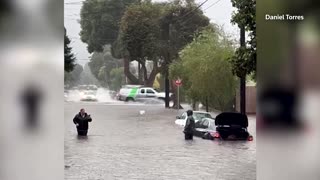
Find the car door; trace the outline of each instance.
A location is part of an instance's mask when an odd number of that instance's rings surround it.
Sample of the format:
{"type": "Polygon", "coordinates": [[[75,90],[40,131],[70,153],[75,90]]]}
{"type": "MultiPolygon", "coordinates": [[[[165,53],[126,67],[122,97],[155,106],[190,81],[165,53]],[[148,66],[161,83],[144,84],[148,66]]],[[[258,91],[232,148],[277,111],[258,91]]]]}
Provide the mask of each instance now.
{"type": "Polygon", "coordinates": [[[176,119],[175,124],[182,126],[186,126],[185,125],[187,117],[187,115],[186,112],[182,113],[181,117],[180,115],[178,119],[176,119]]]}
{"type": "Polygon", "coordinates": [[[215,124],[215,120],[211,119],[210,121],[209,119],[209,126],[208,131],[213,132],[214,132],[216,128],[215,124]]]}
{"type": "Polygon", "coordinates": [[[156,93],[153,89],[149,88],[147,88],[146,91],[146,97],[148,98],[152,98],[156,97],[156,93]]]}
{"type": "Polygon", "coordinates": [[[144,88],[140,88],[142,89],[139,89],[137,94],[136,99],[139,99],[147,97],[146,96],[146,89],[144,88]]]}

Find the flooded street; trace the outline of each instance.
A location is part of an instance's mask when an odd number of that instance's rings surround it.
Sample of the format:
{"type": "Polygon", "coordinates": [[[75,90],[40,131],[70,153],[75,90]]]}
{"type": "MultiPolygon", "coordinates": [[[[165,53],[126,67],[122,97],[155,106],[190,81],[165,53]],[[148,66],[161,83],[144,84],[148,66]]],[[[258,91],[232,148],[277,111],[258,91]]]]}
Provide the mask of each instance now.
{"type": "MultiPolygon", "coordinates": [[[[175,110],[167,110],[161,105],[134,105],[119,103],[87,103],[65,102],[65,180],[130,180],[134,179],[141,180],[186,180],[190,179],[223,180],[256,180],[256,144],[255,140],[251,142],[242,141],[234,142],[224,142],[205,140],[195,137],[193,141],[189,142],[185,141],[182,128],[174,124],[175,118],[179,113],[175,110]],[[75,127],[72,121],[75,114],[79,112],[80,108],[85,108],[88,113],[93,118],[87,138],[78,138],[75,127]],[[147,113],[141,117],[139,112],[143,110],[147,113]]],[[[255,119],[249,118],[249,131],[256,139],[255,123],[255,119]]]]}

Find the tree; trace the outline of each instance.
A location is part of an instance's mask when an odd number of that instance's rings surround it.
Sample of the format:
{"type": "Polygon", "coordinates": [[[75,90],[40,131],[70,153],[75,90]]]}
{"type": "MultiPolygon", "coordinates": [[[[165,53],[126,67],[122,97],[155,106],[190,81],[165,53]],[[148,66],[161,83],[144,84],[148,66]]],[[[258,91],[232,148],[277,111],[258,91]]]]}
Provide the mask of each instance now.
{"type": "Polygon", "coordinates": [[[112,69],[112,71],[110,73],[111,78],[110,89],[115,91],[119,91],[122,86],[124,83],[124,78],[125,80],[124,74],[123,67],[119,68],[112,69]]]}
{"type": "Polygon", "coordinates": [[[89,84],[100,85],[99,81],[98,81],[92,73],[88,64],[89,63],[85,64],[85,67],[84,65],[83,71],[80,76],[81,84],[89,84]]]}
{"type": "MultiPolygon", "coordinates": [[[[106,45],[111,45],[115,44],[114,41],[118,39],[119,35],[119,27],[120,21],[126,9],[130,4],[139,3],[141,0],[86,0],[83,4],[81,11],[81,18],[80,22],[81,28],[80,36],[82,41],[88,45],[87,48],[89,53],[96,52],[102,52],[106,45]]],[[[101,67],[104,66],[100,57],[100,60],[91,60],[94,61],[90,65],[94,75],[97,77],[101,67]]],[[[125,71],[127,76],[131,75],[129,69],[129,63],[131,63],[124,58],[124,66],[128,67],[125,71]]],[[[113,57],[123,58],[120,56],[118,56],[114,53],[112,53],[113,57]]]]}
{"type": "MultiPolygon", "coordinates": [[[[169,74],[168,69],[171,62],[178,57],[178,52],[187,44],[191,42],[196,35],[201,29],[209,24],[209,20],[203,13],[200,8],[196,4],[193,0],[188,0],[184,1],[176,0],[173,4],[169,9],[167,14],[162,18],[163,37],[164,43],[162,51],[163,51],[164,63],[163,73],[165,77],[165,92],[166,96],[165,101],[165,107],[168,108],[169,106],[169,99],[170,85],[169,74]]],[[[173,81],[171,82],[172,91],[176,91],[173,81]]],[[[176,102],[176,96],[174,96],[174,102],[176,102]]],[[[180,108],[180,105],[175,107],[180,108]]]]}
{"type": "MultiPolygon", "coordinates": [[[[156,75],[160,72],[165,73],[168,66],[178,55],[178,52],[187,44],[192,41],[198,31],[209,24],[209,19],[205,16],[204,16],[202,11],[196,8],[196,4],[191,0],[188,1],[176,1],[169,3],[154,3],[150,1],[144,1],[139,4],[131,5],[125,13],[122,19],[120,27],[120,33],[118,39],[113,46],[113,54],[117,56],[122,57],[128,61],[137,60],[143,66],[145,85],[151,86],[152,85],[156,75]],[[154,67],[149,77],[146,76],[146,69],[145,64],[146,60],[152,60],[154,67]]],[[[127,77],[133,82],[139,82],[129,71],[128,62],[126,62],[124,67],[127,77]]]]}
{"type": "Polygon", "coordinates": [[[72,52],[72,48],[70,46],[71,41],[70,40],[66,33],[66,29],[65,28],[64,39],[64,69],[66,72],[70,72],[74,69],[75,63],[75,57],[73,53],[72,52]]]}
{"type": "Polygon", "coordinates": [[[110,45],[116,40],[118,36],[119,26],[120,21],[123,14],[126,9],[130,4],[139,2],[141,0],[85,0],[81,9],[80,15],[81,17],[80,22],[81,30],[80,32],[81,40],[88,45],[87,48],[89,53],[95,52],[102,52],[105,45],[109,44],[110,45]]]}
{"type": "Polygon", "coordinates": [[[130,55],[130,59],[138,61],[142,66],[144,84],[147,86],[152,86],[156,75],[160,72],[160,67],[158,66],[161,55],[159,50],[160,46],[159,39],[160,41],[160,19],[163,15],[164,11],[163,3],[158,3],[145,2],[135,5],[129,6],[122,19],[120,27],[122,45],[124,46],[130,55]],[[147,60],[153,60],[153,68],[151,72],[149,78],[148,76],[146,64],[147,60]]]}
{"type": "Polygon", "coordinates": [[[92,73],[101,83],[101,85],[105,86],[106,88],[109,84],[110,85],[111,80],[110,79],[110,73],[112,69],[117,68],[123,66],[119,59],[114,59],[116,58],[112,57],[110,50],[110,45],[106,45],[103,52],[95,52],[93,53],[89,63],[89,66],[92,73]]]}
{"type": "Polygon", "coordinates": [[[78,84],[79,84],[80,80],[80,76],[83,71],[83,67],[81,65],[77,64],[73,67],[75,68],[70,72],[66,72],[65,75],[65,84],[70,86],[74,86],[78,84]]]}
{"type": "MultiPolygon", "coordinates": [[[[124,36],[123,32],[119,31],[119,25],[126,24],[122,21],[120,22],[122,16],[128,12],[126,7],[135,6],[137,10],[139,10],[147,15],[151,14],[154,17],[158,17],[156,13],[163,14],[159,19],[147,19],[148,16],[144,16],[144,22],[150,25],[150,23],[158,27],[158,35],[156,39],[153,39],[153,33],[149,33],[144,42],[148,41],[148,44],[155,45],[148,47],[144,46],[143,53],[148,55],[147,60],[151,60],[155,61],[160,59],[163,63],[163,57],[167,50],[173,50],[173,54],[177,54],[186,44],[192,41],[195,33],[201,27],[206,27],[209,23],[209,19],[205,16],[201,10],[196,8],[197,6],[194,0],[176,0],[169,3],[153,3],[147,0],[86,0],[81,10],[81,18],[80,22],[82,31],[80,33],[82,41],[88,44],[88,52],[101,52],[106,44],[112,44],[112,56],[124,60],[124,72],[129,81],[134,84],[138,84],[139,80],[130,71],[130,61],[137,60],[131,57],[131,54],[128,51],[128,42],[122,40],[129,36],[124,36]],[[168,23],[169,17],[173,17],[176,18],[176,22],[172,22],[172,34],[173,32],[171,47],[169,47],[163,37],[164,25],[168,23]],[[137,6],[143,6],[148,8],[145,10],[137,8],[137,6]],[[149,8],[153,9],[156,11],[151,13],[149,8]],[[160,53],[162,56],[157,55],[152,53],[160,53]],[[154,7],[158,7],[160,9],[155,9],[154,7]]],[[[155,75],[160,71],[162,72],[161,67],[157,68],[158,63],[154,63],[154,71],[146,78],[146,73],[144,73],[144,79],[148,79],[146,84],[152,84],[155,75]]],[[[134,19],[134,16],[128,17],[127,19],[139,24],[137,20],[134,19]]],[[[143,71],[145,71],[144,63],[141,63],[143,71]]],[[[152,31],[156,29],[151,27],[148,32],[152,31]]],[[[144,57],[139,57],[142,62],[144,57]]],[[[134,23],[129,23],[130,25],[134,25],[134,23]]],[[[138,54],[133,54],[132,56],[136,56],[138,54]]],[[[137,13],[132,14],[137,15],[137,13]]]]}
{"type": "Polygon", "coordinates": [[[246,31],[249,32],[249,42],[248,40],[245,47],[240,47],[236,50],[235,54],[231,59],[233,69],[233,73],[239,77],[244,77],[252,73],[255,78],[256,70],[256,0],[231,0],[233,7],[237,8],[237,12],[233,14],[231,22],[238,25],[240,27],[244,26],[246,31]]]}
{"type": "Polygon", "coordinates": [[[187,89],[186,95],[193,100],[193,102],[199,101],[204,102],[208,99],[208,105],[213,108],[221,110],[230,110],[235,96],[236,84],[236,80],[232,73],[232,68],[228,60],[234,53],[234,47],[232,41],[224,34],[223,30],[216,27],[208,27],[207,29],[203,30],[197,38],[180,52],[180,60],[170,65],[170,77],[175,79],[179,77],[183,79],[184,89],[187,89]]]}
{"type": "Polygon", "coordinates": [[[110,85],[109,77],[107,69],[107,66],[103,65],[105,66],[102,66],[99,70],[99,72],[97,78],[100,82],[102,86],[106,87],[110,85]]]}
{"type": "Polygon", "coordinates": [[[153,84],[153,88],[159,90],[159,91],[163,91],[164,90],[160,88],[162,88],[162,83],[163,85],[162,80],[160,72],[158,75],[157,73],[155,80],[153,84]]]}

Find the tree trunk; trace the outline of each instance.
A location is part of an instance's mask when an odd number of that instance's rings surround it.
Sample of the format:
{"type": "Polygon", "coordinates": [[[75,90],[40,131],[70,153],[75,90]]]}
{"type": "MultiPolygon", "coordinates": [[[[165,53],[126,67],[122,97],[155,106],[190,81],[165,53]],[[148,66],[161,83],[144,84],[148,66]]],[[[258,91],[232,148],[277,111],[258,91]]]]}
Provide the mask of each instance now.
{"type": "Polygon", "coordinates": [[[197,104],[196,101],[193,100],[192,103],[192,108],[195,112],[197,110],[196,105],[197,104]]]}
{"type": "Polygon", "coordinates": [[[147,69],[145,63],[146,62],[141,63],[141,66],[142,64],[141,68],[143,75],[143,82],[144,86],[147,86],[148,78],[147,69]]]}
{"type": "Polygon", "coordinates": [[[130,61],[129,57],[125,56],[123,60],[124,60],[124,73],[126,77],[127,77],[129,82],[127,83],[132,84],[139,84],[139,79],[134,76],[130,71],[130,61]]]}
{"type": "Polygon", "coordinates": [[[142,81],[141,72],[141,64],[142,63],[138,62],[138,75],[139,83],[143,82],[142,81]]]}
{"type": "Polygon", "coordinates": [[[155,79],[156,79],[157,74],[160,72],[157,64],[155,63],[153,63],[153,67],[151,72],[149,76],[148,78],[148,76],[147,67],[145,65],[143,66],[142,67],[144,71],[144,85],[148,87],[152,87],[155,79]]]}

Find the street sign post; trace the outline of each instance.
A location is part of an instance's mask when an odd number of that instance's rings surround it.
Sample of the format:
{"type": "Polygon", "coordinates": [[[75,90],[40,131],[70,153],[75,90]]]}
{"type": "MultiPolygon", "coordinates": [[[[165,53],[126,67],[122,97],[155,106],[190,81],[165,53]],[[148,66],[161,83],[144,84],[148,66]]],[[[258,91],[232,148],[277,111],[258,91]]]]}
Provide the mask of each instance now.
{"type": "Polygon", "coordinates": [[[182,80],[180,78],[176,80],[175,83],[177,87],[177,109],[179,112],[180,106],[180,102],[179,93],[179,89],[182,84],[182,80]]]}

